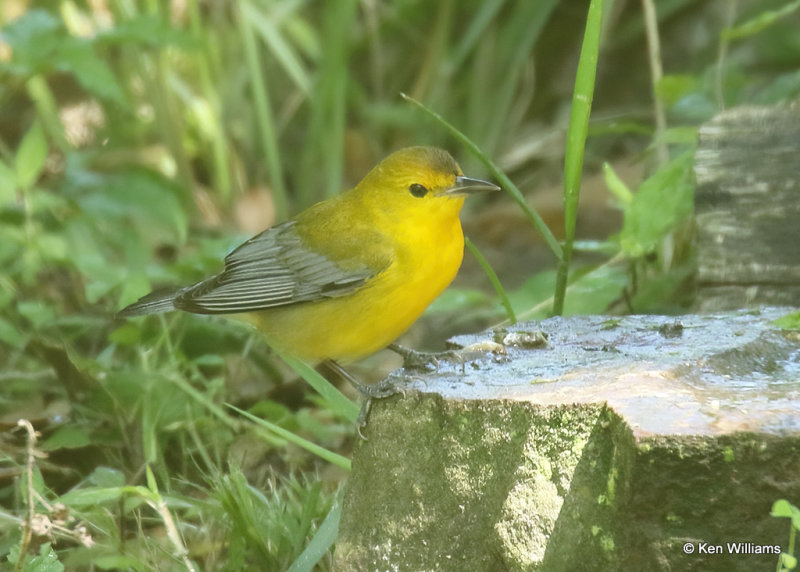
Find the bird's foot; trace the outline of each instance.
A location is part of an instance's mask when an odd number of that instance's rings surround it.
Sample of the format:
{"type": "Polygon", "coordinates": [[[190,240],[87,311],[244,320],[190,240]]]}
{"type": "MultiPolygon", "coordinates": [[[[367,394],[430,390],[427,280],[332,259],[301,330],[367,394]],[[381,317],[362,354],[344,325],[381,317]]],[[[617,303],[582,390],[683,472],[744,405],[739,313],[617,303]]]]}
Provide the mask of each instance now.
{"type": "Polygon", "coordinates": [[[412,371],[433,372],[438,371],[442,362],[458,363],[463,369],[464,361],[459,352],[455,350],[447,350],[439,352],[422,352],[396,344],[392,344],[387,348],[398,354],[403,358],[403,369],[412,371]]]}
{"type": "Polygon", "coordinates": [[[367,423],[373,400],[378,399],[383,399],[399,393],[405,397],[405,386],[409,380],[403,376],[390,375],[385,378],[376,384],[363,384],[359,383],[356,387],[365,397],[357,421],[357,432],[362,439],[367,440],[362,431],[367,423]]]}
{"type": "Polygon", "coordinates": [[[343,378],[356,388],[365,398],[356,421],[358,434],[362,439],[366,440],[361,430],[366,426],[373,399],[382,399],[396,394],[401,393],[405,396],[405,386],[409,380],[404,376],[390,375],[379,382],[375,384],[366,384],[360,381],[336,362],[328,361],[329,366],[343,378]]]}

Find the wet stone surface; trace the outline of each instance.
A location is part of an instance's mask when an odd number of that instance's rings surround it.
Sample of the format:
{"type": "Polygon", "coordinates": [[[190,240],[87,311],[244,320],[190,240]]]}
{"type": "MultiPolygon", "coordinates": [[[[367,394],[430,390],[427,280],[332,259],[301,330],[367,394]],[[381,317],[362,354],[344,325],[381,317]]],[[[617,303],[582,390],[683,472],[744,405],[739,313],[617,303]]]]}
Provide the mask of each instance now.
{"type": "Polygon", "coordinates": [[[458,336],[452,340],[463,361],[440,360],[435,371],[420,376],[409,372],[409,389],[441,394],[446,399],[511,399],[545,405],[605,402],[626,421],[637,437],[656,435],[719,435],[742,431],[780,435],[800,433],[800,333],[781,330],[771,322],[793,311],[789,308],[766,308],[755,310],[706,315],[605,317],[601,316],[577,316],[524,323],[481,335],[458,336]]]}

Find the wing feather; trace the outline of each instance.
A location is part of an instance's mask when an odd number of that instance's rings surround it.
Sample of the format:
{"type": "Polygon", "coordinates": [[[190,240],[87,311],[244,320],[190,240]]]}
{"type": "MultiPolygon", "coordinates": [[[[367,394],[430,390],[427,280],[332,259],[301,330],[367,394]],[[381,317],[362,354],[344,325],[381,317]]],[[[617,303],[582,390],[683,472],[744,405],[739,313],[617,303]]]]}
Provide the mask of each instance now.
{"type": "Polygon", "coordinates": [[[246,312],[346,295],[359,288],[389,264],[377,266],[349,261],[335,261],[320,253],[310,250],[303,242],[295,228],[296,222],[290,221],[267,230],[244,243],[227,256],[223,272],[215,276],[179,291],[174,300],[175,307],[189,312],[210,314],[246,312]]]}

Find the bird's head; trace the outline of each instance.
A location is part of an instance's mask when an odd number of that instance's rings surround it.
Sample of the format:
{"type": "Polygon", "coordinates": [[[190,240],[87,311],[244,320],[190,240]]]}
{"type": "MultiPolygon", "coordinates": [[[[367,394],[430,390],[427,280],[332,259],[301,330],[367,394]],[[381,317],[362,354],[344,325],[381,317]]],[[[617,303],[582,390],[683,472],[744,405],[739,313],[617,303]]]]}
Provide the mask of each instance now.
{"type": "Polygon", "coordinates": [[[395,211],[399,213],[411,211],[459,211],[466,196],[477,192],[499,190],[498,186],[488,182],[464,176],[458,164],[449,153],[439,148],[418,146],[401,149],[388,156],[369,172],[355,189],[365,200],[385,211],[395,211]]]}

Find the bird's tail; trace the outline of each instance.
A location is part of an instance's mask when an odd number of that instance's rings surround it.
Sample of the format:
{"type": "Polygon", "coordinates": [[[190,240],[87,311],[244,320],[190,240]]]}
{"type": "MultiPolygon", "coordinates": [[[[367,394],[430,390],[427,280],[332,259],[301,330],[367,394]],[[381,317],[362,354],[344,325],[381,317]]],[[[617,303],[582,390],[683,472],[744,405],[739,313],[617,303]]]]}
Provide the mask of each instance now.
{"type": "Polygon", "coordinates": [[[179,288],[169,288],[155,291],[148,294],[141,298],[136,302],[126,307],[119,312],[116,316],[123,318],[146,315],[168,312],[176,309],[174,303],[175,298],[181,289],[179,288]]]}

